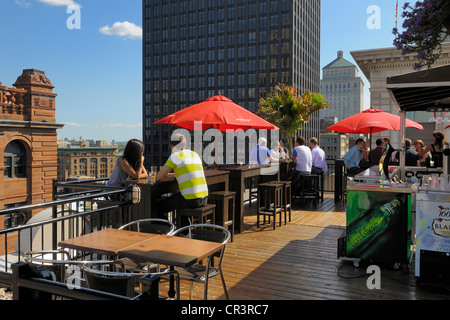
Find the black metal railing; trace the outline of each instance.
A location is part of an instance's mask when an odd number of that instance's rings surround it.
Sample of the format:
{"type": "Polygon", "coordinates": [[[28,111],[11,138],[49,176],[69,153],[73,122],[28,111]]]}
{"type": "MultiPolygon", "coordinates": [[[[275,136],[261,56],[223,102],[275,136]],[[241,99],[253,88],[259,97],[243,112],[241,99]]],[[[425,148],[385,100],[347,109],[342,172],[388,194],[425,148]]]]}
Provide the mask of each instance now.
{"type": "Polygon", "coordinates": [[[54,181],[53,190],[53,201],[37,204],[26,205],[18,207],[0,210],[0,217],[17,212],[25,212],[29,216],[33,216],[29,221],[22,225],[0,230],[0,239],[4,242],[0,244],[0,273],[0,287],[8,287],[8,278],[7,274],[11,273],[11,264],[21,262],[23,253],[27,251],[46,250],[56,250],[60,241],[109,227],[118,227],[133,220],[133,206],[135,186],[123,187],[107,187],[104,183],[106,179],[98,179],[94,180],[60,182],[54,181]]]}

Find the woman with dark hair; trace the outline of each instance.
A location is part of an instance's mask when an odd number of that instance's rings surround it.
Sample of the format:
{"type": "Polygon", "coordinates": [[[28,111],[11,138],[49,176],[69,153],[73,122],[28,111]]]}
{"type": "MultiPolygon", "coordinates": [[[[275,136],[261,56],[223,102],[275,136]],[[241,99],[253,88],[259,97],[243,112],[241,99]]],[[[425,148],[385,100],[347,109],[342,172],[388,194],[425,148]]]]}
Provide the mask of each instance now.
{"type": "Polygon", "coordinates": [[[139,140],[135,139],[131,139],[127,144],[125,148],[123,156],[117,159],[115,166],[109,180],[106,185],[111,186],[120,186],[120,183],[129,179],[130,178],[134,180],[144,179],[148,179],[148,175],[147,170],[143,167],[144,159],[144,144],[139,140]]]}
{"type": "Polygon", "coordinates": [[[427,167],[438,167],[443,168],[443,156],[444,148],[447,143],[446,140],[446,136],[444,132],[440,131],[434,131],[433,134],[433,144],[424,148],[426,149],[419,154],[422,158],[426,153],[430,152],[431,156],[426,159],[427,163],[427,167]],[[434,162],[432,166],[431,162],[434,162]]]}
{"type": "MultiPolygon", "coordinates": [[[[419,155],[423,152],[425,151],[425,145],[422,140],[418,139],[420,140],[415,140],[414,143],[415,150],[419,155]]],[[[421,166],[426,167],[426,158],[430,156],[429,155],[428,152],[421,156],[421,166]]]]}

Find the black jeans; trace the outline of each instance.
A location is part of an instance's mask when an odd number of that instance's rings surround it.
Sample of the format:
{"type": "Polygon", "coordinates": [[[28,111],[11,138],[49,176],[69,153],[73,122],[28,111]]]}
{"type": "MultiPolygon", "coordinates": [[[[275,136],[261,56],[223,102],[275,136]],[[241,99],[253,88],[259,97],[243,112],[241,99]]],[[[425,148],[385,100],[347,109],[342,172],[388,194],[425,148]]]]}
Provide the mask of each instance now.
{"type": "Polygon", "coordinates": [[[312,173],[310,172],[302,171],[298,171],[295,169],[294,169],[289,179],[291,182],[292,195],[293,197],[296,196],[298,191],[299,191],[302,177],[304,175],[308,175],[312,173]]]}
{"type": "Polygon", "coordinates": [[[353,167],[349,169],[347,173],[351,175],[356,175],[366,170],[366,169],[358,167],[353,167]]]}
{"type": "MultiPolygon", "coordinates": [[[[163,219],[167,219],[167,213],[179,209],[193,209],[205,206],[208,200],[208,197],[206,197],[195,199],[185,199],[181,193],[177,193],[166,199],[160,201],[157,205],[157,213],[158,217],[163,219]]],[[[188,218],[182,215],[181,220],[182,226],[188,225],[188,218]]]]}
{"type": "Polygon", "coordinates": [[[323,169],[313,166],[312,167],[311,173],[314,174],[319,174],[323,173],[323,169]]]}

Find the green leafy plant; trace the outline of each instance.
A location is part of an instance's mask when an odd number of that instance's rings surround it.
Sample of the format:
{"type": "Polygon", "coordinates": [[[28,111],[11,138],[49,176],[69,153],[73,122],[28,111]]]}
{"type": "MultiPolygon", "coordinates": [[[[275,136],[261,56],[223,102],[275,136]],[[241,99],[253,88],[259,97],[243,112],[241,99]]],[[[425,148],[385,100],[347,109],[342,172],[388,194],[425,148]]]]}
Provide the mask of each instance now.
{"type": "Polygon", "coordinates": [[[410,3],[404,3],[402,17],[405,18],[402,27],[405,29],[401,32],[396,28],[393,29],[393,33],[396,37],[394,40],[394,44],[397,49],[402,51],[402,56],[411,53],[417,53],[417,58],[418,62],[414,65],[414,69],[416,70],[426,66],[430,68],[442,54],[442,44],[446,38],[450,30],[446,26],[450,26],[450,1],[446,0],[425,0],[423,1],[417,1],[413,7],[410,3]]]}
{"type": "Polygon", "coordinates": [[[261,98],[259,102],[259,108],[257,112],[261,117],[280,128],[281,135],[287,140],[290,150],[292,150],[292,142],[296,131],[302,129],[303,124],[309,122],[312,114],[317,111],[328,107],[328,103],[325,97],[321,94],[308,91],[301,94],[297,94],[297,88],[283,84],[277,84],[273,92],[269,93],[265,98],[261,98]]]}

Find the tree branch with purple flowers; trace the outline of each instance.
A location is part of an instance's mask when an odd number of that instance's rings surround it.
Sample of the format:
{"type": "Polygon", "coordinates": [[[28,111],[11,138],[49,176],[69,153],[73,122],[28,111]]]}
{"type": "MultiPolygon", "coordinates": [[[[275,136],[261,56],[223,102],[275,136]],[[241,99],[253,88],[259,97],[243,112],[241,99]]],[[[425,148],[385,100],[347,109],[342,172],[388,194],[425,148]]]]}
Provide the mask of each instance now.
{"type": "Polygon", "coordinates": [[[396,37],[394,40],[394,45],[398,50],[402,50],[402,56],[411,53],[416,53],[418,62],[414,66],[414,70],[420,69],[425,66],[430,68],[442,54],[442,44],[450,32],[450,28],[445,27],[450,25],[450,0],[425,0],[423,1],[417,1],[414,6],[409,3],[404,3],[402,17],[405,19],[402,26],[404,30],[401,32],[396,28],[393,29],[393,33],[396,37]]]}

